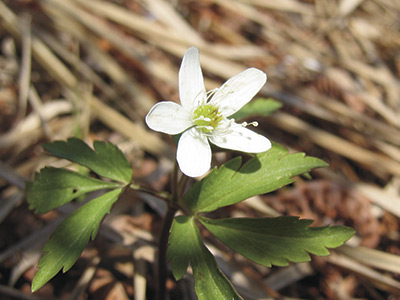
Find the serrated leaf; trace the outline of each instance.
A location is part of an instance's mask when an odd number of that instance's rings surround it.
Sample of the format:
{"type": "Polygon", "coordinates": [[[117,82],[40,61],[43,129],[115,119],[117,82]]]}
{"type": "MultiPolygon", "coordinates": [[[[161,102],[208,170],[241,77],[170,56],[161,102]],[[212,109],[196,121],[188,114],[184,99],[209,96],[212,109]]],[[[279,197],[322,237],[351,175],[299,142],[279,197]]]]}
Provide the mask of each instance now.
{"type": "Polygon", "coordinates": [[[200,219],[201,223],[214,235],[226,245],[247,258],[262,265],[270,267],[272,265],[283,266],[287,265],[289,261],[296,262],[304,262],[310,260],[309,253],[321,256],[325,256],[330,254],[328,248],[335,248],[341,245],[346,241],[354,234],[354,230],[348,227],[340,226],[309,227],[313,221],[296,217],[278,217],[276,218],[234,218],[214,220],[204,218],[200,219]]]}
{"type": "Polygon", "coordinates": [[[54,156],[66,159],[84,166],[90,169],[99,175],[103,177],[125,183],[129,183],[132,176],[132,169],[129,163],[119,148],[109,142],[107,143],[100,141],[94,141],[94,150],[81,140],[76,138],[70,138],[66,141],[55,141],[51,143],[44,144],[43,147],[54,156]]]}
{"type": "Polygon", "coordinates": [[[293,182],[292,177],[309,171],[313,168],[328,166],[325,162],[319,159],[312,157],[306,157],[304,153],[288,154],[286,149],[278,145],[274,144],[271,149],[263,153],[258,154],[241,167],[241,158],[237,157],[229,161],[221,167],[213,170],[210,174],[192,186],[185,196],[184,200],[194,212],[209,212],[224,206],[232,205],[253,196],[270,192],[290,183],[293,182]]]}
{"type": "Polygon", "coordinates": [[[251,116],[267,116],[280,109],[282,106],[281,102],[279,102],[273,99],[269,98],[268,99],[262,98],[257,98],[247,104],[231,117],[236,120],[244,118],[251,116]]]}
{"type": "Polygon", "coordinates": [[[107,189],[120,187],[120,184],[112,182],[106,182],[98,179],[87,177],[71,170],[49,167],[45,167],[38,173],[36,173],[34,182],[26,184],[27,198],[29,204],[29,208],[35,210],[35,213],[42,214],[62,205],[76,198],[89,192],[101,189],[107,189]]]}
{"type": "Polygon", "coordinates": [[[167,259],[172,263],[172,272],[177,281],[185,275],[189,262],[192,268],[195,281],[195,291],[199,300],[208,300],[212,299],[229,300],[242,299],[237,293],[229,281],[219,269],[213,256],[204,245],[201,238],[199,230],[196,225],[194,219],[186,216],[177,216],[174,220],[171,230],[167,255],[167,259]]]}
{"type": "Polygon", "coordinates": [[[40,260],[38,265],[39,269],[34,278],[32,285],[32,292],[36,291],[40,288],[58,273],[62,268],[64,273],[69,270],[79,257],[91,237],[93,240],[97,233],[99,225],[103,218],[110,210],[112,205],[118,198],[122,190],[121,188],[109,192],[99,197],[92,200],[78,209],[67,218],[61,224],[50,237],[42,250],[46,253],[40,260]]]}

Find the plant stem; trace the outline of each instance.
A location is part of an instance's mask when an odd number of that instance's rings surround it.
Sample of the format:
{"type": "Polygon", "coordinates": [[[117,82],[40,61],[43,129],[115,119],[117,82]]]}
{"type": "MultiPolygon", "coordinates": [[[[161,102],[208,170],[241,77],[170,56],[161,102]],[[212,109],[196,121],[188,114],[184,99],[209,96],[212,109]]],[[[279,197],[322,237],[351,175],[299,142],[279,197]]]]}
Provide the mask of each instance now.
{"type": "Polygon", "coordinates": [[[158,198],[166,202],[169,202],[170,198],[168,193],[164,192],[158,192],[148,187],[138,184],[131,182],[129,186],[132,189],[138,192],[146,193],[158,198]]]}
{"type": "Polygon", "coordinates": [[[166,287],[165,287],[167,275],[167,266],[166,255],[168,246],[168,242],[170,230],[177,208],[173,206],[169,206],[167,213],[165,217],[163,226],[159,241],[158,258],[158,272],[157,276],[158,282],[157,296],[156,300],[166,300],[166,287]]]}

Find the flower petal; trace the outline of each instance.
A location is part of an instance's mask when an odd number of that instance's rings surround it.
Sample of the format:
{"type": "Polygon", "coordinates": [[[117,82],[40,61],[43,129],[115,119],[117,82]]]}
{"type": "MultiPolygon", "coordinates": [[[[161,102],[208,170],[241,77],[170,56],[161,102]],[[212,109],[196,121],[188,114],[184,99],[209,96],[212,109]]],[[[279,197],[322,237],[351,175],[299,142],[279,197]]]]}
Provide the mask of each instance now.
{"type": "Polygon", "coordinates": [[[177,156],[177,161],[180,168],[183,173],[188,176],[193,177],[197,177],[203,175],[210,169],[211,163],[211,155],[212,157],[211,149],[206,136],[200,133],[194,128],[192,128],[182,134],[178,143],[177,156]]]}
{"type": "Polygon", "coordinates": [[[190,113],[187,111],[180,105],[174,102],[168,101],[164,101],[156,104],[151,108],[145,119],[148,126],[153,130],[169,134],[177,134],[182,132],[193,125],[190,113]]]}
{"type": "Polygon", "coordinates": [[[179,91],[180,99],[182,106],[191,111],[195,107],[202,103],[195,103],[205,99],[205,89],[203,77],[200,65],[199,54],[199,50],[195,47],[190,47],[186,52],[183,58],[179,72],[179,91]]]}
{"type": "Polygon", "coordinates": [[[266,73],[254,68],[249,68],[226,81],[217,91],[210,100],[210,104],[217,105],[220,109],[221,116],[227,117],[233,114],[239,110],[255,96],[266,82],[267,78],[266,73]]]}
{"type": "Polygon", "coordinates": [[[227,133],[219,134],[217,130],[213,135],[209,137],[210,142],[217,146],[222,148],[245,152],[252,153],[259,153],[267,151],[271,148],[271,142],[265,137],[253,131],[246,128],[241,125],[234,123],[229,127],[229,131],[227,133]]]}

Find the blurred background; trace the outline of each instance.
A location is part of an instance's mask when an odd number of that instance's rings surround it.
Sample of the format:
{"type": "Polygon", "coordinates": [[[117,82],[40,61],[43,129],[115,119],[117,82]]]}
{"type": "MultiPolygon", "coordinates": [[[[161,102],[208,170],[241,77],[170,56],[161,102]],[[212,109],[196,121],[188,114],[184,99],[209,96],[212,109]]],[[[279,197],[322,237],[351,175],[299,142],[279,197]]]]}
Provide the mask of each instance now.
{"type": "MultiPolygon", "coordinates": [[[[217,216],[244,216],[257,217],[291,215],[315,219],[315,225],[343,224],[357,229],[357,235],[344,246],[334,250],[330,256],[282,268],[267,268],[256,265],[231,252],[205,232],[205,236],[222,269],[245,299],[400,299],[400,83],[400,0],[207,0],[203,1],[125,0],[1,0],[0,8],[0,299],[152,299],[154,295],[154,253],[164,206],[150,197],[136,194],[119,201],[106,219],[96,240],[90,243],[74,267],[65,275],[60,274],[33,296],[30,292],[30,286],[43,245],[60,220],[75,208],[74,203],[57,211],[38,216],[29,211],[24,194],[24,180],[32,180],[34,173],[45,165],[68,166],[67,162],[48,157],[40,145],[44,142],[76,136],[91,144],[93,140],[108,140],[118,145],[132,162],[135,180],[160,190],[167,187],[175,151],[172,138],[148,130],[143,119],[152,105],[163,100],[178,101],[178,70],[183,55],[190,46],[198,46],[207,89],[218,87],[227,79],[249,67],[256,67],[267,73],[268,81],[257,97],[272,98],[282,103],[282,109],[267,117],[255,116],[260,125],[254,129],[293,152],[302,152],[326,160],[331,167],[313,171],[311,179],[297,178],[296,183],[270,195],[255,197],[235,206],[216,212],[217,216]]],[[[191,275],[176,283],[171,276],[168,285],[171,299],[194,299],[191,275]]],[[[227,157],[218,154],[215,163],[222,163],[227,157]]]]}

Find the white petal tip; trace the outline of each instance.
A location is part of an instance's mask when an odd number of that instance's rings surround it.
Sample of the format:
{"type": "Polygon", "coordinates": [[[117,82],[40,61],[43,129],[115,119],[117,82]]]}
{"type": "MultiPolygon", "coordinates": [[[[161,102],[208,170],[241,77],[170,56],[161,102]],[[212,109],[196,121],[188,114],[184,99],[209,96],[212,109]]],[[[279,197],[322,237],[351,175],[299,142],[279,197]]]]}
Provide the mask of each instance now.
{"type": "Polygon", "coordinates": [[[190,177],[199,177],[204,175],[209,171],[211,166],[203,163],[200,163],[196,161],[181,161],[181,163],[178,159],[178,163],[179,167],[183,174],[190,177]]]}
{"type": "Polygon", "coordinates": [[[267,151],[271,149],[272,146],[270,141],[266,138],[264,136],[265,140],[261,146],[255,151],[252,153],[262,153],[267,151]]]}
{"type": "Polygon", "coordinates": [[[192,171],[184,172],[181,168],[182,173],[189,177],[196,178],[196,177],[200,177],[206,174],[208,174],[206,173],[210,170],[208,170],[204,172],[190,172],[192,171]]]}
{"type": "Polygon", "coordinates": [[[177,160],[179,167],[184,174],[190,177],[198,177],[203,175],[208,172],[211,166],[211,157],[212,155],[210,146],[208,142],[207,137],[201,134],[194,128],[192,128],[182,134],[178,143],[177,156],[177,160]]]}
{"type": "Polygon", "coordinates": [[[264,84],[266,83],[267,79],[267,74],[264,72],[256,68],[248,68],[250,69],[245,70],[253,75],[253,76],[257,77],[258,80],[264,84]]]}

